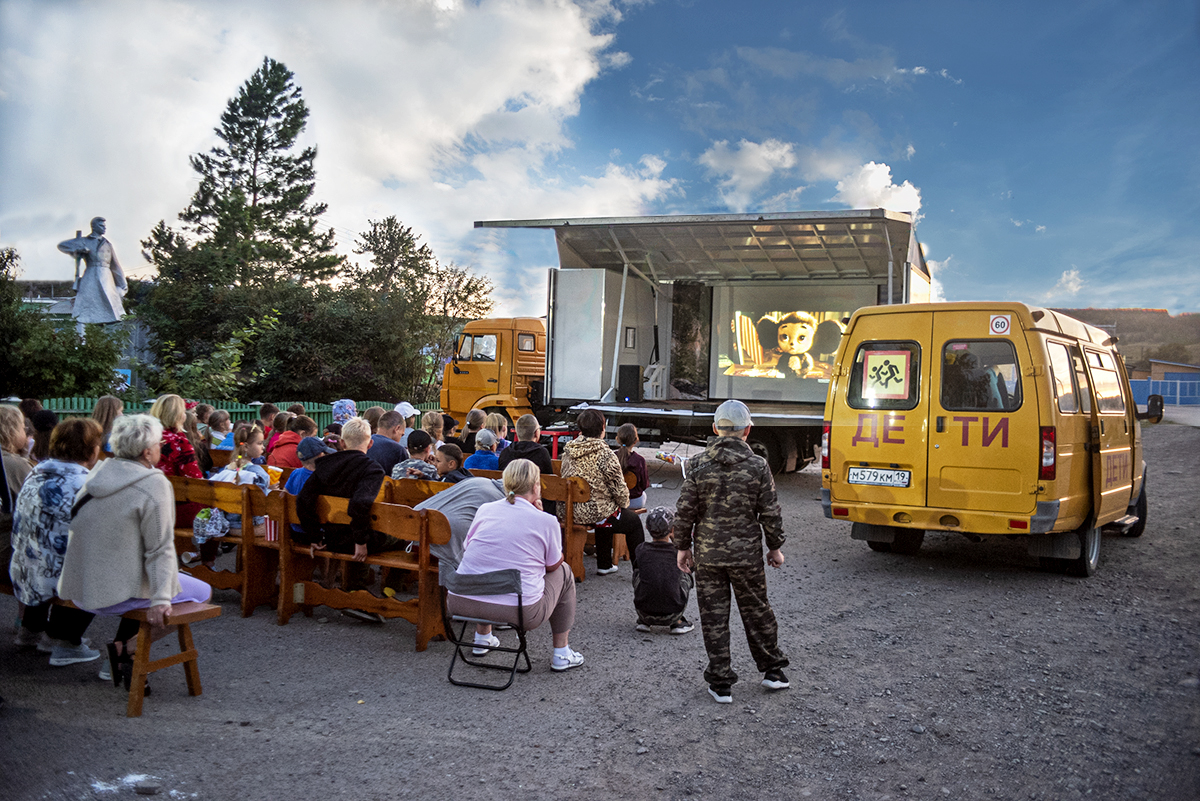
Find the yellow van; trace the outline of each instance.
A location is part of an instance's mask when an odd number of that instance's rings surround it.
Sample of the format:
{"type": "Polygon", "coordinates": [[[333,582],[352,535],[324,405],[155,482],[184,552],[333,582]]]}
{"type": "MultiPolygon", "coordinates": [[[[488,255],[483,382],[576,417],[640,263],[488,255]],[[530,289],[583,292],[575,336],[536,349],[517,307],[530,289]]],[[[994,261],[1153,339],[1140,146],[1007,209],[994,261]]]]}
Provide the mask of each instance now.
{"type": "Polygon", "coordinates": [[[1139,420],[1161,418],[1161,397],[1153,397],[1148,413],[1137,412],[1114,336],[1062,314],[1017,303],[976,302],[867,307],[853,314],[840,346],[827,400],[822,447],[822,502],[826,517],[852,522],[851,537],[867,541],[872,550],[914,554],[920,547],[926,530],[959,532],[978,542],[980,534],[1027,537],[1029,554],[1040,558],[1044,567],[1090,577],[1099,563],[1101,528],[1139,537],[1146,522],[1145,474],[1139,420]]]}

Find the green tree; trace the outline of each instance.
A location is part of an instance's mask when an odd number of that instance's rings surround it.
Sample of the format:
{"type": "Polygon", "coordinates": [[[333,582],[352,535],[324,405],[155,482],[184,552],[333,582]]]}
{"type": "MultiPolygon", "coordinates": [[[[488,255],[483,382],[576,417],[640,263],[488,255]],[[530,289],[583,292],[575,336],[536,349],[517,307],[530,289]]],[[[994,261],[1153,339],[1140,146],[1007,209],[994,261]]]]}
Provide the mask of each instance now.
{"type": "Polygon", "coordinates": [[[17,279],[20,272],[20,256],[14,248],[2,248],[0,252],[0,340],[6,344],[0,351],[0,394],[39,398],[78,395],[92,396],[111,391],[120,354],[121,331],[94,325],[87,325],[85,338],[81,340],[70,321],[59,328],[40,312],[24,305],[17,279]]]}
{"type": "Polygon", "coordinates": [[[1179,364],[1192,364],[1190,348],[1185,344],[1181,342],[1172,342],[1160,346],[1148,352],[1147,358],[1179,364]]]}
{"type": "Polygon", "coordinates": [[[282,64],[268,57],[230,101],[215,132],[223,144],[191,158],[191,164],[201,180],[189,206],[179,216],[196,234],[225,252],[227,265],[235,270],[233,278],[243,285],[265,284],[280,279],[319,281],[333,277],[343,265],[343,259],[334,253],[334,231],[316,232],[317,218],[327,210],[326,204],[314,202],[316,146],[296,150],[298,137],[304,131],[309,111],[293,81],[294,75],[282,64]]]}

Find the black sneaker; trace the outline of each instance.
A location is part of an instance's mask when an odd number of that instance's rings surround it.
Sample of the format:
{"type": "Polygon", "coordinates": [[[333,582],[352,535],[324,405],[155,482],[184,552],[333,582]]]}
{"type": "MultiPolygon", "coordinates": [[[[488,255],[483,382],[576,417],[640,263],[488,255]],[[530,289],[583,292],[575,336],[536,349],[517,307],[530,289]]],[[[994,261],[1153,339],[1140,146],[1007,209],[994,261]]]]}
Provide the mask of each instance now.
{"type": "Polygon", "coordinates": [[[731,691],[731,686],[723,684],[714,684],[708,686],[708,692],[717,703],[722,704],[728,704],[732,702],[731,691]]]}
{"type": "Polygon", "coordinates": [[[778,669],[774,669],[766,672],[761,683],[763,687],[773,691],[790,688],[790,682],[782,670],[778,669]]]}

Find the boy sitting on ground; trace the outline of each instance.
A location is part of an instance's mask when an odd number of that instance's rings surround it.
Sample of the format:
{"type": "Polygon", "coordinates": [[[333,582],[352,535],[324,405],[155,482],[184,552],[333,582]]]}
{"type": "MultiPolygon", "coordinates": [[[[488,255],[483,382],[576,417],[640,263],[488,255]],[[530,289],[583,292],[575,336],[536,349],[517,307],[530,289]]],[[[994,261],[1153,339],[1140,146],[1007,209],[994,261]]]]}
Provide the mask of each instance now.
{"type": "Polygon", "coordinates": [[[397,463],[393,469],[391,477],[396,480],[410,478],[437,481],[439,477],[437,469],[433,463],[433,441],[429,434],[422,429],[412,430],[409,436],[408,459],[397,463]]]}
{"type": "Polygon", "coordinates": [[[633,571],[634,604],[638,614],[637,632],[650,632],[652,626],[666,626],[674,636],[692,631],[694,627],[682,614],[687,605],[694,582],[693,575],[680,570],[677,563],[677,552],[670,536],[675,512],[669,508],[658,506],[649,512],[646,525],[653,541],[638,544],[636,556],[637,567],[633,571]]]}

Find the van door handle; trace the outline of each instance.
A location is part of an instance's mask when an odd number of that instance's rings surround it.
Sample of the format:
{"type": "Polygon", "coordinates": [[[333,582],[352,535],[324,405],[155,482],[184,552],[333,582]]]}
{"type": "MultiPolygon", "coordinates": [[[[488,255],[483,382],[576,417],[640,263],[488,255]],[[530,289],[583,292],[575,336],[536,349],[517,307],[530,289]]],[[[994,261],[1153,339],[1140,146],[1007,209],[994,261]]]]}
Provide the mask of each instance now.
{"type": "Polygon", "coordinates": [[[1101,420],[1100,423],[1100,433],[1102,437],[1105,433],[1105,421],[1101,420]]]}
{"type": "Polygon", "coordinates": [[[936,419],[936,431],[939,433],[943,433],[945,430],[945,418],[942,416],[937,416],[936,419]]]}
{"type": "Polygon", "coordinates": [[[486,380],[490,383],[498,383],[498,379],[494,378],[489,378],[486,380]]]}

